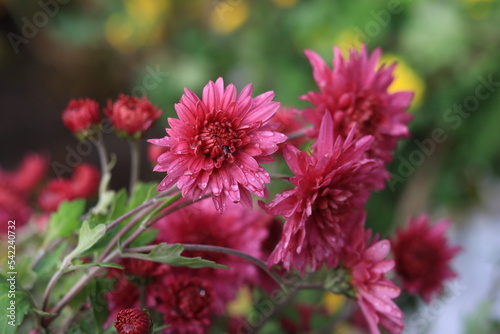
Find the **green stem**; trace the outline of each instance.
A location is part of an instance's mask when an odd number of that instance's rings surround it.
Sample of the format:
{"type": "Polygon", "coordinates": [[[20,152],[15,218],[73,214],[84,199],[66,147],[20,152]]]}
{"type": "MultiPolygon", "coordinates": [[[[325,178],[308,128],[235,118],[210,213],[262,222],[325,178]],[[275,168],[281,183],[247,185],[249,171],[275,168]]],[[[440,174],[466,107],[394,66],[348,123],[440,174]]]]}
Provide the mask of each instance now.
{"type": "MultiPolygon", "coordinates": [[[[281,277],[272,271],[268,269],[267,264],[263,261],[248,254],[234,249],[223,247],[211,245],[195,244],[183,244],[184,250],[191,251],[204,251],[209,252],[222,253],[231,255],[236,256],[252,263],[266,272],[271,278],[277,282],[283,291],[287,294],[289,293],[289,288],[288,290],[287,284],[281,277]]],[[[149,245],[147,246],[139,247],[127,249],[128,252],[149,252],[158,245],[149,245]]]]}
{"type": "MultiPolygon", "coordinates": [[[[134,213],[139,212],[139,214],[133,219],[117,233],[98,258],[98,262],[101,262],[107,255],[118,243],[121,238],[128,232],[142,219],[148,214],[155,209],[163,205],[167,206],[173,203],[180,198],[180,193],[170,199],[164,203],[159,203],[158,198],[159,194],[152,199],[148,201],[128,212],[134,211],[134,213]]],[[[107,226],[107,230],[115,226],[126,218],[116,222],[116,220],[107,226]]],[[[131,214],[127,216],[131,216],[131,214]]]]}
{"type": "Polygon", "coordinates": [[[287,134],[288,139],[286,140],[289,141],[290,141],[298,138],[307,136],[306,131],[312,129],[312,127],[307,127],[302,129],[301,129],[295,132],[294,132],[287,134]]]}
{"type": "Polygon", "coordinates": [[[102,196],[106,191],[109,183],[110,177],[110,167],[107,152],[101,136],[100,140],[93,140],[93,142],[96,147],[98,154],[100,162],[101,170],[101,179],[99,187],[99,198],[104,197],[102,196]]]}
{"type": "Polygon", "coordinates": [[[69,262],[66,257],[59,268],[51,278],[44,292],[41,310],[46,310],[50,293],[57,282],[62,276],[64,272],[65,269],[69,266],[70,262],[69,262]]]}
{"type": "Polygon", "coordinates": [[[130,196],[132,196],[134,192],[135,186],[137,183],[139,178],[140,164],[140,148],[139,144],[140,144],[138,140],[130,140],[129,143],[130,143],[131,165],[130,182],[129,186],[130,196]]]}
{"type": "MultiPolygon", "coordinates": [[[[72,299],[77,294],[104,268],[98,267],[92,267],[85,275],[81,277],[65,295],[58,302],[51,311],[51,313],[59,313],[72,299]]],[[[122,245],[123,248],[127,247],[131,243],[144,231],[155,223],[161,218],[177,210],[197,201],[185,201],[163,212],[158,216],[152,220],[144,224],[142,224],[125,240],[122,245]]],[[[121,249],[115,248],[109,255],[104,258],[102,262],[111,262],[120,257],[121,249]]],[[[55,317],[47,319],[47,322],[51,322],[55,317]]],[[[206,196],[200,199],[200,200],[206,198],[206,196]]],[[[180,197],[176,196],[177,200],[180,197]]]]}
{"type": "Polygon", "coordinates": [[[144,209],[159,203],[160,199],[164,197],[170,196],[174,194],[180,190],[173,188],[172,188],[165,191],[159,193],[155,196],[149,200],[140,205],[121,216],[105,226],[107,231],[111,229],[126,219],[144,209]]]}

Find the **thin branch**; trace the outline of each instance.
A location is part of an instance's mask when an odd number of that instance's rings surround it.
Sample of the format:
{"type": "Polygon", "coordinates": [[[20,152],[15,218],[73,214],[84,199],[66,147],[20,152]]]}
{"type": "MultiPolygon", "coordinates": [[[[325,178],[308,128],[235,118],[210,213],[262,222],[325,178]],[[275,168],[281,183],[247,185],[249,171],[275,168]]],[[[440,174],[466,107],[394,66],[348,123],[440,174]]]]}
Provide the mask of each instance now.
{"type": "MultiPolygon", "coordinates": [[[[205,251],[209,252],[222,253],[231,255],[236,256],[252,263],[266,272],[272,279],[276,281],[285,292],[288,293],[288,288],[285,281],[274,272],[269,270],[265,262],[248,254],[234,249],[223,247],[211,245],[195,244],[183,244],[184,250],[191,251],[205,251]]],[[[127,249],[128,252],[149,252],[158,245],[149,245],[145,246],[127,249]]]]}
{"type": "Polygon", "coordinates": [[[139,141],[137,140],[130,140],[129,142],[130,146],[131,162],[131,170],[130,177],[129,190],[130,196],[132,196],[134,192],[136,183],[137,183],[139,178],[140,162],[140,150],[139,141]]]}

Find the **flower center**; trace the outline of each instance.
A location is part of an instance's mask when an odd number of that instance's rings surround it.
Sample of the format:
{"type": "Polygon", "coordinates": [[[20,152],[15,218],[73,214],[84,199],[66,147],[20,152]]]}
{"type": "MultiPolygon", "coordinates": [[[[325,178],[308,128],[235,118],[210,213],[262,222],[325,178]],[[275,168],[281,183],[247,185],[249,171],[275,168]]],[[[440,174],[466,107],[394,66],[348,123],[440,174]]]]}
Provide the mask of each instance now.
{"type": "Polygon", "coordinates": [[[396,266],[398,267],[400,275],[407,279],[414,279],[418,277],[422,278],[429,277],[437,266],[438,258],[438,252],[432,247],[425,246],[417,242],[411,242],[407,244],[405,251],[396,258],[396,266]]]}
{"type": "Polygon", "coordinates": [[[345,131],[349,132],[353,123],[357,123],[356,133],[357,131],[358,138],[365,135],[378,135],[376,129],[383,120],[383,116],[380,111],[383,103],[380,97],[369,92],[362,92],[357,97],[353,106],[346,111],[345,123],[348,125],[345,131]]]}
{"type": "Polygon", "coordinates": [[[202,286],[198,286],[193,283],[182,290],[178,292],[178,304],[177,306],[180,314],[182,314],[187,317],[194,318],[196,314],[200,313],[204,313],[206,308],[206,304],[208,300],[207,292],[202,286]]]}
{"type": "Polygon", "coordinates": [[[218,169],[225,160],[229,163],[234,163],[234,157],[233,155],[239,146],[243,145],[247,137],[245,131],[237,128],[240,126],[241,122],[237,117],[231,120],[220,111],[211,112],[202,124],[199,134],[194,139],[197,150],[202,154],[213,159],[218,169]]]}

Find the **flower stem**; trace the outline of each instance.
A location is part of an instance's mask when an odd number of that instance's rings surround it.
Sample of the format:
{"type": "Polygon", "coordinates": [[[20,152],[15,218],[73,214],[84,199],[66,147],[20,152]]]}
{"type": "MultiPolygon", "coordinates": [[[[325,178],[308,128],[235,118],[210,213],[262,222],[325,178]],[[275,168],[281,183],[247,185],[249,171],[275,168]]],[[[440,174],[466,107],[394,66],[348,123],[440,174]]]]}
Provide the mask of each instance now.
{"type": "MultiPolygon", "coordinates": [[[[180,198],[180,194],[178,194],[171,198],[165,203],[158,203],[158,195],[149,201],[142,204],[131,211],[139,212],[135,218],[133,219],[117,233],[109,243],[105,249],[98,258],[98,262],[102,261],[125,234],[131,230],[135,225],[149,213],[155,209],[165,204],[171,204],[180,198]],[[137,209],[141,207],[140,211],[137,209]],[[148,203],[148,205],[144,204],[148,203]]],[[[107,230],[114,226],[125,219],[125,218],[116,223],[116,220],[107,226],[107,230]],[[110,225],[115,224],[112,226],[110,225]]]]}
{"type": "MultiPolygon", "coordinates": [[[[104,268],[98,267],[91,267],[85,275],[81,277],[63,297],[58,302],[51,311],[51,313],[59,313],[72,299],[76,295],[104,268]]],[[[167,210],[164,211],[155,218],[148,222],[139,226],[123,243],[122,246],[124,248],[128,247],[140,234],[155,223],[161,218],[179,209],[197,201],[179,201],[178,205],[172,206],[167,210]]],[[[115,249],[111,253],[104,258],[102,262],[111,262],[120,257],[121,249],[115,249]]],[[[46,321],[49,322],[55,318],[50,318],[46,321]]],[[[200,200],[206,198],[206,196],[200,199],[200,200]]]]}
{"type": "Polygon", "coordinates": [[[313,128],[311,127],[305,127],[305,128],[298,130],[298,131],[287,134],[288,139],[286,140],[289,141],[302,137],[307,136],[307,131],[313,128]]]}
{"type": "Polygon", "coordinates": [[[139,177],[140,163],[140,148],[139,144],[140,144],[138,140],[130,140],[129,143],[130,143],[131,165],[130,179],[129,190],[130,196],[132,196],[134,192],[135,186],[138,181],[139,177]]]}
{"type": "Polygon", "coordinates": [[[96,147],[98,154],[100,162],[101,170],[101,179],[99,187],[99,199],[106,192],[110,177],[110,166],[108,162],[109,161],[107,153],[102,137],[97,140],[92,141],[96,147]]]}
{"type": "MultiPolygon", "coordinates": [[[[184,250],[191,251],[203,251],[221,253],[227,254],[239,257],[254,264],[263,270],[274,280],[275,280],[284,291],[285,293],[289,293],[287,285],[285,281],[278,275],[272,271],[269,270],[266,263],[263,261],[250,255],[234,249],[223,247],[211,245],[197,244],[183,244],[184,250]]],[[[127,251],[132,252],[149,252],[158,245],[149,245],[147,246],[139,247],[127,249],[127,251]]]]}

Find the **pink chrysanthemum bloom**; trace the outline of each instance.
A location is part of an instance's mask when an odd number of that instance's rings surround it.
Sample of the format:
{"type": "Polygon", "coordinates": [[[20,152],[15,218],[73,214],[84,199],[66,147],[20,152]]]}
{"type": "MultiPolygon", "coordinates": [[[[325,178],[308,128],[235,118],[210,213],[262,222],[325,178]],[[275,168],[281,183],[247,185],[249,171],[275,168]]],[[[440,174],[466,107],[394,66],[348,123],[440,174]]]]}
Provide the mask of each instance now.
{"type": "Polygon", "coordinates": [[[159,191],[167,189],[176,184],[184,197],[198,198],[210,193],[219,212],[224,212],[226,197],[235,202],[240,202],[247,207],[252,207],[251,193],[261,197],[267,197],[266,183],[270,183],[270,176],[259,164],[273,161],[271,156],[278,148],[277,144],[284,142],[287,136],[272,130],[268,123],[279,107],[279,103],[272,101],[274,93],[269,91],[252,99],[252,85],[247,85],[237,97],[235,85],[229,84],[225,89],[223,79],[219,78],[215,83],[211,81],[203,88],[202,100],[187,88],[179,103],[174,106],[180,119],[168,118],[170,128],[166,130],[168,137],[149,140],[154,144],[167,147],[168,151],[160,156],[155,171],[168,172],[158,187],[159,191]]]}
{"type": "MultiPolygon", "coordinates": [[[[260,210],[250,210],[236,204],[228,203],[226,210],[223,214],[217,212],[210,199],[206,199],[176,211],[160,220],[155,225],[159,232],[157,242],[212,245],[235,249],[261,259],[261,244],[267,236],[267,230],[265,222],[271,217],[260,210]]],[[[210,281],[215,293],[215,308],[220,314],[224,309],[224,304],[233,299],[243,283],[256,283],[258,275],[257,268],[252,264],[240,258],[222,253],[185,251],[182,256],[199,257],[228,266],[232,270],[207,268],[194,269],[184,268],[174,268],[179,272],[200,277],[205,277],[210,281]]]]}
{"type": "Polygon", "coordinates": [[[362,46],[361,51],[350,49],[350,59],[344,60],[340,48],[334,47],[333,71],[314,51],[306,50],[305,53],[313,68],[313,76],[321,92],[309,92],[300,98],[313,104],[315,108],[308,108],[303,111],[303,118],[314,125],[314,130],[310,135],[315,136],[320,127],[323,115],[327,112],[332,115],[334,122],[334,132],[344,138],[347,137],[354,125],[356,125],[355,138],[360,138],[366,135],[372,135],[375,139],[368,153],[369,158],[377,158],[389,163],[392,159],[392,151],[396,148],[397,140],[409,136],[409,130],[406,124],[412,119],[411,115],[405,112],[409,106],[414,93],[405,91],[393,93],[388,93],[388,88],[393,80],[393,73],[396,63],[388,67],[384,66],[377,68],[381,52],[378,48],[369,56],[365,46],[362,46]]]}
{"type": "Polygon", "coordinates": [[[406,230],[398,229],[396,237],[392,241],[393,252],[396,264],[396,271],[398,275],[402,280],[404,289],[413,294],[420,294],[425,301],[429,303],[435,295],[442,291],[444,281],[448,279],[456,277],[456,273],[450,269],[449,265],[454,256],[462,249],[458,246],[453,247],[449,246],[445,233],[450,224],[447,220],[438,221],[434,226],[430,226],[428,217],[424,214],[414,219],[410,219],[406,230]]]}
{"type": "Polygon", "coordinates": [[[317,141],[313,147],[314,152],[310,155],[290,145],[284,147],[284,158],[295,176],[289,179],[296,188],[279,193],[266,207],[269,213],[275,215],[283,215],[286,219],[281,240],[267,261],[269,265],[281,263],[288,270],[291,266],[304,272],[308,267],[315,271],[324,264],[334,268],[338,263],[339,251],[343,244],[343,235],[359,221],[359,216],[363,211],[363,207],[369,196],[371,190],[375,188],[373,180],[380,167],[380,163],[374,160],[365,158],[365,154],[373,140],[369,135],[355,141],[353,130],[346,138],[334,137],[332,117],[325,113],[317,141]]]}
{"type": "Polygon", "coordinates": [[[362,225],[358,225],[358,227],[350,233],[346,245],[342,251],[342,265],[347,268],[350,278],[350,283],[354,290],[354,295],[366,321],[371,334],[380,334],[379,325],[385,328],[388,333],[395,334],[401,333],[404,327],[404,323],[402,319],[404,315],[398,307],[392,300],[400,295],[400,289],[391,281],[383,276],[394,267],[394,260],[385,259],[390,250],[390,242],[387,240],[378,241],[376,237],[370,244],[370,239],[371,231],[363,229],[362,225]]]}

